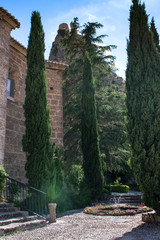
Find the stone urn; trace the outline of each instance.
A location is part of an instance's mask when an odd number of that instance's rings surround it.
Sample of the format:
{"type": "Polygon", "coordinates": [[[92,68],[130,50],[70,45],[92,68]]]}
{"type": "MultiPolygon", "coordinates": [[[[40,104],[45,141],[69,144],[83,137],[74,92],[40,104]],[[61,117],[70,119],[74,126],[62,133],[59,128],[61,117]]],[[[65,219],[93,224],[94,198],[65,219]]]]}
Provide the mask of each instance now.
{"type": "Polygon", "coordinates": [[[48,203],[48,205],[50,217],[49,221],[52,223],[56,222],[56,208],[57,204],[55,203],[48,203]]]}

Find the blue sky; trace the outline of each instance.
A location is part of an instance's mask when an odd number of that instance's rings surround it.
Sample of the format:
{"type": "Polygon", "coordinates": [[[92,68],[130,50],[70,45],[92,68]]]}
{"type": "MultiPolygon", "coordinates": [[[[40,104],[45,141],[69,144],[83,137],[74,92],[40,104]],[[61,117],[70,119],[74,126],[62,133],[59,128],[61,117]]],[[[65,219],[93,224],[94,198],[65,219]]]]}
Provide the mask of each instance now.
{"type": "MultiPolygon", "coordinates": [[[[21,24],[20,29],[13,30],[11,35],[26,47],[28,43],[28,38],[30,30],[30,22],[32,11],[36,10],[40,12],[43,26],[45,34],[45,45],[46,47],[45,58],[48,59],[49,54],[52,44],[57,33],[58,27],[63,22],[70,24],[74,17],[78,17],[81,25],[87,22],[101,22],[104,26],[102,29],[98,31],[98,35],[101,34],[106,34],[109,36],[104,39],[104,45],[112,44],[117,45],[117,49],[113,50],[112,53],[116,58],[115,62],[117,70],[117,74],[125,79],[125,72],[127,60],[126,45],[127,40],[129,33],[129,11],[131,3],[131,0],[81,0],[77,1],[71,0],[61,0],[57,1],[53,0],[1,0],[1,6],[18,19],[21,24]]],[[[160,31],[160,4],[159,0],[144,0],[146,7],[147,13],[149,16],[149,22],[154,15],[156,26],[159,33],[160,31]]]]}

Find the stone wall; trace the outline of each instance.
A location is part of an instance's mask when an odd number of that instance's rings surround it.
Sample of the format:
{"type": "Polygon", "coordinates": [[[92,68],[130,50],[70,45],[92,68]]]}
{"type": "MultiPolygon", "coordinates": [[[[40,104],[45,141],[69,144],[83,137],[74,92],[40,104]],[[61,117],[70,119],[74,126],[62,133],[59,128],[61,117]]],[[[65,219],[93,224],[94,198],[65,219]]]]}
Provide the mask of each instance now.
{"type": "MultiPolygon", "coordinates": [[[[18,180],[23,182],[27,182],[27,179],[25,177],[25,165],[26,159],[25,154],[22,149],[22,138],[25,131],[24,122],[24,118],[23,105],[25,97],[25,78],[27,73],[26,54],[26,49],[15,40],[11,38],[10,52],[9,63],[9,75],[12,81],[14,88],[12,91],[12,96],[7,98],[7,107],[6,130],[5,155],[4,166],[10,176],[18,180]]],[[[46,70],[48,93],[48,101],[50,109],[50,113],[52,132],[52,142],[55,142],[59,147],[63,145],[63,117],[62,94],[62,76],[66,66],[65,64],[51,61],[46,61],[46,70]]]]}
{"type": "Polygon", "coordinates": [[[53,61],[47,61],[46,64],[47,83],[48,89],[48,101],[50,109],[51,124],[52,130],[52,142],[55,142],[59,147],[62,146],[63,146],[63,114],[62,85],[62,76],[64,71],[66,67],[66,65],[61,63],[51,62],[53,61]]]}
{"type": "MultiPolygon", "coordinates": [[[[22,150],[22,138],[25,131],[24,122],[24,116],[23,105],[25,98],[25,79],[27,72],[26,48],[14,39],[10,37],[11,30],[20,26],[20,23],[6,10],[0,7],[0,59],[1,57],[0,66],[0,136],[0,164],[3,164],[10,177],[23,182],[27,182],[25,175],[25,168],[26,158],[25,154],[22,150]],[[7,96],[7,89],[8,77],[11,81],[11,96],[7,96]]],[[[63,116],[62,93],[62,75],[67,66],[67,65],[61,62],[51,61],[46,61],[46,70],[48,93],[48,101],[50,108],[50,112],[52,132],[52,142],[55,142],[59,147],[63,145],[63,116]]]]}
{"type": "Polygon", "coordinates": [[[7,97],[7,93],[8,73],[9,58],[10,44],[10,34],[11,30],[16,28],[20,26],[20,24],[14,17],[1,7],[0,8],[0,164],[2,164],[3,166],[4,158],[5,136],[6,120],[6,115],[7,97]]]}
{"type": "Polygon", "coordinates": [[[9,76],[11,79],[13,87],[12,92],[12,96],[7,98],[7,107],[6,130],[5,154],[4,166],[8,173],[10,177],[12,177],[19,181],[26,182],[25,173],[25,165],[26,159],[25,154],[22,149],[22,137],[25,131],[24,122],[23,105],[25,97],[25,78],[27,69],[26,60],[26,49],[22,46],[16,41],[11,37],[10,49],[9,68],[9,76]]]}

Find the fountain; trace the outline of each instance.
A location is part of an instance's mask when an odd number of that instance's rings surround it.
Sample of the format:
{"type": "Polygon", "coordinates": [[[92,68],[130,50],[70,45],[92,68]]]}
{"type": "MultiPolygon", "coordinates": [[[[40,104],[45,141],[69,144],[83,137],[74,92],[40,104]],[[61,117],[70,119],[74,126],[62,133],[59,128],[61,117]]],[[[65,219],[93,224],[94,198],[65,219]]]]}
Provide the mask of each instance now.
{"type": "Polygon", "coordinates": [[[118,196],[114,195],[114,197],[112,199],[114,204],[119,204],[121,200],[121,196],[118,196]]]}

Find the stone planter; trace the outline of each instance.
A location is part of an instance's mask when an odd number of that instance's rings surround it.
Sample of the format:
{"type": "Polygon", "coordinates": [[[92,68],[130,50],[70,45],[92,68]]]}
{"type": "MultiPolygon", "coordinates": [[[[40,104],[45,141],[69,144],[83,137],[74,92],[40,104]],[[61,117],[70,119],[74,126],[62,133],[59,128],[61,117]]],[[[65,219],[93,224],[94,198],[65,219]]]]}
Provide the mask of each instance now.
{"type": "Polygon", "coordinates": [[[156,223],[154,222],[159,223],[160,223],[160,216],[155,213],[146,213],[148,214],[145,213],[143,214],[142,215],[142,221],[150,223],[156,223]]]}
{"type": "Polygon", "coordinates": [[[49,203],[48,205],[50,217],[49,221],[52,223],[56,222],[56,208],[57,204],[55,203],[49,203]]]}

